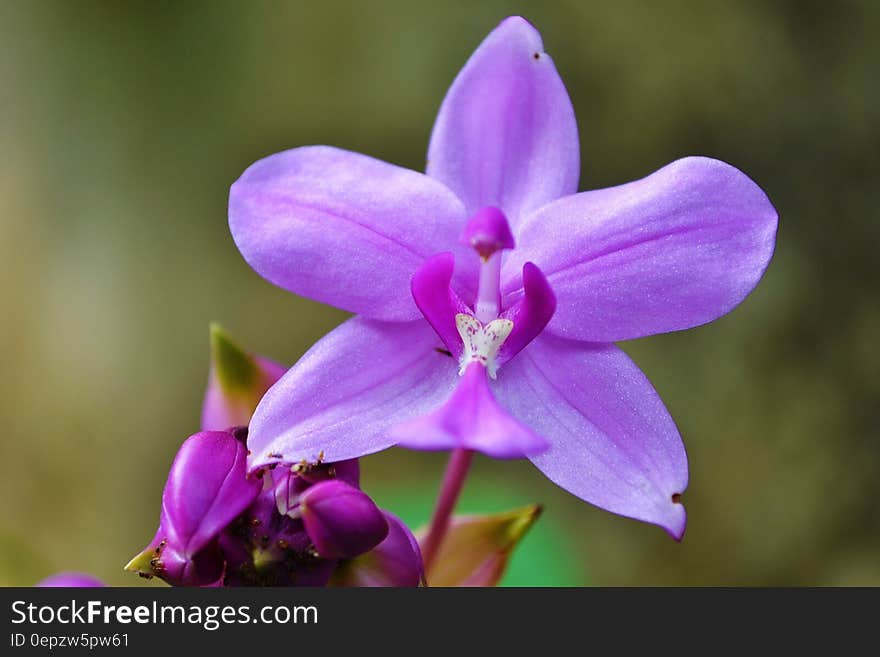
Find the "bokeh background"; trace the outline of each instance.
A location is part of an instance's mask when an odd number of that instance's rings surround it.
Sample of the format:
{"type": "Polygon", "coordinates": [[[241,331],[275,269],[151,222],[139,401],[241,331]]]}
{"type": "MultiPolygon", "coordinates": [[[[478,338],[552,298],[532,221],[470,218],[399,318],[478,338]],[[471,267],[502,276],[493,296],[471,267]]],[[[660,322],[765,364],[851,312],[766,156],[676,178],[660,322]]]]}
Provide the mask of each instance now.
{"type": "MultiPolygon", "coordinates": [[[[880,95],[878,81],[880,4],[873,2],[431,2],[57,2],[1,0],[0,16],[0,584],[30,584],[60,568],[89,570],[113,584],[141,584],[121,566],[153,536],[166,472],[179,443],[196,429],[207,370],[209,321],[217,320],[251,349],[291,364],[345,314],[275,289],[246,267],[227,232],[227,188],[250,163],[270,153],[303,144],[331,143],[420,170],[435,113],[451,80],[486,33],[507,14],[522,13],[538,26],[572,97],[582,133],[582,189],[614,185],[642,176],[686,154],[714,155],[743,169],[766,189],[782,216],[776,255],[759,289],[729,316],[699,329],[624,344],[664,397],[684,436],[691,462],[688,534],[679,546],[660,529],[604,513],[558,490],[527,462],[478,461],[463,505],[468,510],[500,509],[539,500],[547,506],[506,581],[513,584],[686,585],[880,585],[880,306],[878,302],[880,95]]],[[[391,450],[363,462],[365,485],[379,500],[415,523],[427,517],[444,462],[441,455],[391,450]]]]}

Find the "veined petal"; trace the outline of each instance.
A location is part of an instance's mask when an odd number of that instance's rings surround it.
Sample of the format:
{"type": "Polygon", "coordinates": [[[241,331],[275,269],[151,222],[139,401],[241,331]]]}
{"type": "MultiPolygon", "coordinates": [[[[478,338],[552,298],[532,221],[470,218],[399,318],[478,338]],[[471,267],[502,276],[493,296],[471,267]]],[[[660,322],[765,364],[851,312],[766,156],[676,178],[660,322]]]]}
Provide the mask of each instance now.
{"type": "Polygon", "coordinates": [[[496,389],[499,401],[517,417],[549,441],[551,446],[547,451],[530,459],[553,481],[573,494],[608,511],[659,525],[679,541],[687,523],[685,509],[679,500],[688,483],[687,457],[678,431],[663,403],[645,376],[623,351],[613,345],[591,344],[542,335],[505,366],[496,389]]]}
{"type": "Polygon", "coordinates": [[[548,202],[576,191],[579,177],[579,147],[576,121],[570,99],[550,57],[544,52],[540,33],[522,17],[512,17],[503,21],[478,47],[456,78],[443,102],[434,127],[429,148],[427,173],[445,184],[464,201],[469,216],[485,205],[501,208],[514,228],[522,217],[548,202]]]}
{"type": "MultiPolygon", "coordinates": [[[[229,223],[234,240],[248,264],[269,281],[291,292],[372,318],[397,321],[416,319],[419,314],[409,294],[410,277],[425,258],[441,250],[465,250],[457,242],[466,218],[462,204],[450,190],[428,176],[366,156],[326,146],[309,146],[282,152],[260,160],[247,169],[231,189],[229,203],[229,223]]],[[[459,272],[468,285],[472,285],[476,262],[470,271],[459,272]]]]}
{"type": "Polygon", "coordinates": [[[764,192],[742,172],[718,160],[701,157],[680,159],[643,179],[613,188],[582,193],[558,200],[538,210],[523,223],[516,237],[519,248],[508,256],[503,274],[505,306],[521,294],[520,266],[529,259],[541,267],[556,294],[559,306],[546,330],[558,335],[593,342],[610,342],[694,327],[709,322],[733,309],[753,290],[767,267],[774,250],[777,214],[764,192]]]}
{"type": "Polygon", "coordinates": [[[388,433],[389,427],[435,408],[450,394],[457,379],[458,363],[440,350],[441,342],[424,320],[408,323],[388,323],[354,317],[330,333],[313,346],[261,400],[251,421],[248,445],[252,452],[248,462],[251,470],[274,463],[333,462],[354,458],[384,449],[395,443],[388,433]]]}
{"type": "Polygon", "coordinates": [[[498,404],[490,389],[486,367],[475,362],[468,365],[452,395],[436,410],[403,423],[393,428],[391,434],[400,446],[420,450],[449,450],[459,448],[471,449],[499,459],[520,458],[537,454],[547,449],[548,443],[528,427],[517,420],[498,404]]]}

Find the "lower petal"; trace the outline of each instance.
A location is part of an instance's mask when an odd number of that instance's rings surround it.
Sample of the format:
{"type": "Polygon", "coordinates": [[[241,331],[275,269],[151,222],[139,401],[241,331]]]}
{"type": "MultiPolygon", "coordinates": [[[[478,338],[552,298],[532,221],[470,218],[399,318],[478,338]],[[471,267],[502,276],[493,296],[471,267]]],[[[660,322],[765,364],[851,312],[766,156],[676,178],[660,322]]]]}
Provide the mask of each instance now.
{"type": "Polygon", "coordinates": [[[319,341],[267,392],[256,409],[249,428],[248,446],[252,453],[248,461],[251,470],[276,463],[317,462],[337,462],[379,451],[395,444],[388,428],[435,408],[450,394],[457,379],[457,363],[442,351],[442,344],[426,322],[388,323],[356,317],[346,322],[319,341]]]}
{"type": "Polygon", "coordinates": [[[399,425],[391,431],[399,446],[422,450],[450,450],[458,448],[472,449],[498,459],[517,458],[537,454],[547,449],[548,443],[528,427],[518,421],[500,406],[493,396],[489,386],[487,369],[481,364],[472,362],[464,372],[456,389],[443,405],[432,412],[399,425]]]}
{"type": "Polygon", "coordinates": [[[556,484],[584,500],[614,513],[659,525],[677,540],[681,540],[686,524],[686,512],[679,500],[688,483],[687,457],[678,430],[660,398],[646,377],[622,350],[611,344],[590,344],[542,335],[507,365],[499,375],[497,392],[499,401],[517,417],[547,439],[552,447],[531,459],[542,472],[556,484]]]}

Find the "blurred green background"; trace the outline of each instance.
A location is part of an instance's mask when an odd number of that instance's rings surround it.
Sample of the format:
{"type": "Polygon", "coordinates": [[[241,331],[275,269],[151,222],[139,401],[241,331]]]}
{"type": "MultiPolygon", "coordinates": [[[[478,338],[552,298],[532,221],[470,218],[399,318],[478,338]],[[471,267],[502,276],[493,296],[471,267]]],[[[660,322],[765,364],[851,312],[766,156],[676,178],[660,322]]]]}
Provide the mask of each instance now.
{"type": "MultiPolygon", "coordinates": [[[[782,217],[775,259],[759,289],[731,315],[700,329],[625,344],[665,399],[684,436],[691,463],[688,534],[679,546],[657,528],[605,513],[560,491],[527,462],[477,462],[465,504],[470,511],[543,501],[546,507],[507,583],[633,585],[880,585],[880,308],[878,294],[880,94],[877,78],[880,3],[732,2],[229,2],[52,2],[1,0],[0,5],[0,424],[0,584],[29,584],[58,569],[88,570],[115,584],[139,584],[121,566],[152,537],[166,472],[180,442],[196,429],[207,370],[209,321],[218,320],[251,349],[290,364],[345,315],[275,288],[250,271],[235,249],[225,224],[228,187],[250,163],[270,153],[303,144],[331,143],[420,170],[435,113],[451,80],[486,33],[507,14],[522,13],[538,26],[570,92],[580,124],[583,155],[582,190],[630,181],[686,154],[710,154],[740,167],[766,189],[782,217]]],[[[413,521],[426,517],[443,468],[443,455],[391,450],[363,462],[365,487],[413,521]]]]}

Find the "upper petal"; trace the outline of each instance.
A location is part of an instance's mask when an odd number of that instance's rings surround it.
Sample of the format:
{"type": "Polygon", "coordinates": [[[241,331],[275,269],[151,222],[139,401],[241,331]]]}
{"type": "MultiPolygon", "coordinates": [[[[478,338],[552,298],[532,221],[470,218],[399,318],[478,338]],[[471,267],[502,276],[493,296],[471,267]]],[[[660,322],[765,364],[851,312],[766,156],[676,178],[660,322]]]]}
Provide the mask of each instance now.
{"type": "Polygon", "coordinates": [[[441,351],[443,345],[426,322],[388,323],[354,317],[320,340],[267,392],[256,409],[250,425],[248,445],[252,452],[249,461],[250,470],[276,462],[335,462],[357,457],[387,448],[396,442],[389,436],[389,427],[435,408],[450,394],[457,378],[457,362],[441,351]]]}
{"type": "Polygon", "coordinates": [[[609,511],[662,526],[676,539],[680,539],[685,529],[686,515],[678,497],[686,488],[688,480],[687,458],[676,426],[650,382],[625,353],[613,345],[590,344],[542,335],[506,365],[499,377],[496,392],[499,400],[516,416],[550,442],[550,449],[530,459],[553,481],[576,496],[609,511]]]}
{"type": "Polygon", "coordinates": [[[701,157],[680,159],[645,178],[622,186],[577,194],[549,204],[528,217],[516,235],[518,249],[509,254],[504,271],[506,306],[521,294],[520,266],[529,259],[541,267],[557,296],[558,306],[547,330],[555,334],[587,341],[610,342],[693,327],[713,320],[736,307],[758,283],[774,251],[777,215],[765,193],[741,171],[720,161],[701,157]]]}
{"type": "Polygon", "coordinates": [[[248,263],[267,280],[294,293],[376,319],[402,321],[419,317],[409,292],[410,278],[423,259],[438,251],[463,249],[456,243],[465,220],[463,205],[450,190],[428,176],[359,154],[325,146],[309,146],[282,152],[260,160],[247,169],[230,189],[229,222],[234,241],[248,263]]]}
{"type": "Polygon", "coordinates": [[[463,200],[470,216],[483,206],[495,206],[502,209],[514,227],[521,217],[548,202],[576,191],[579,177],[579,147],[576,121],[570,99],[550,57],[544,52],[540,34],[522,17],[512,17],[505,20],[486,37],[457,76],[443,102],[433,129],[428,155],[427,174],[443,182],[463,200]]]}

